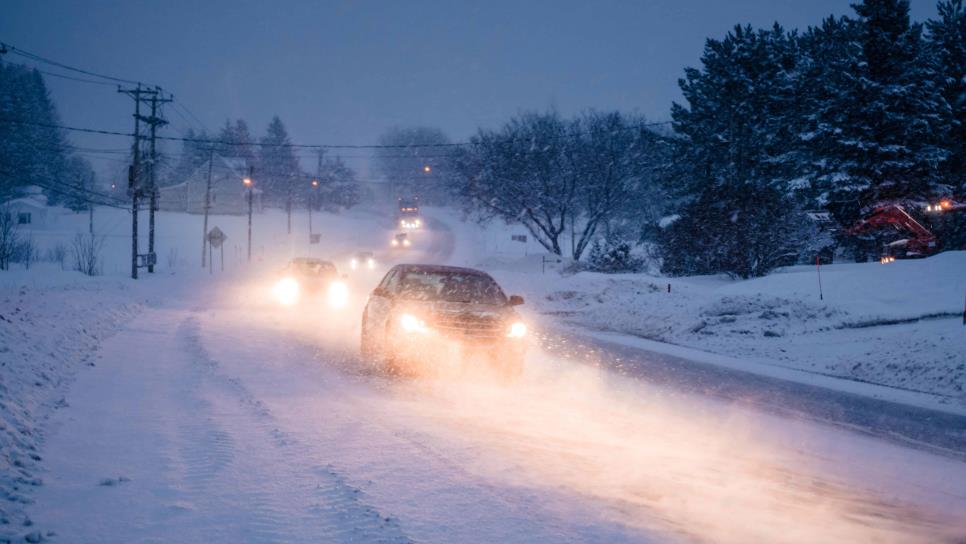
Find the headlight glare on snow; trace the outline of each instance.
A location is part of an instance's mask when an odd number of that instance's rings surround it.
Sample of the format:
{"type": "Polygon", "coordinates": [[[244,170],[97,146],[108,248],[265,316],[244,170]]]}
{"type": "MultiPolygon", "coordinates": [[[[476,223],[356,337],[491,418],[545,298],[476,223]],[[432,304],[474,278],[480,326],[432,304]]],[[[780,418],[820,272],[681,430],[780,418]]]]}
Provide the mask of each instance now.
{"type": "Polygon", "coordinates": [[[525,323],[518,321],[512,324],[509,329],[507,333],[507,337],[512,338],[520,338],[524,337],[528,333],[528,329],[525,323]]]}
{"type": "Polygon", "coordinates": [[[330,306],[334,308],[342,308],[346,306],[349,296],[349,290],[345,283],[337,281],[330,285],[328,293],[328,298],[330,306]]]}
{"type": "Polygon", "coordinates": [[[298,282],[294,279],[290,277],[285,277],[278,281],[272,289],[272,294],[279,303],[285,306],[289,306],[293,305],[298,301],[300,293],[300,288],[298,282]]]}

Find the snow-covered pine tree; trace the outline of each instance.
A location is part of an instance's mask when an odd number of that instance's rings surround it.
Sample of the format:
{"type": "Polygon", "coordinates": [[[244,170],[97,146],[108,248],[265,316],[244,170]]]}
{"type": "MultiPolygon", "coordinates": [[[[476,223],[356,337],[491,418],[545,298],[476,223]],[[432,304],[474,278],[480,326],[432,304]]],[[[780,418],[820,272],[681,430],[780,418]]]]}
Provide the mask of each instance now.
{"type": "Polygon", "coordinates": [[[0,62],[0,117],[25,123],[0,123],[0,200],[19,194],[24,186],[35,185],[43,187],[51,204],[62,201],[64,191],[55,186],[65,174],[70,150],[63,132],[55,126],[60,124],[60,119],[42,76],[38,71],[25,66],[0,62]]]}
{"type": "Polygon", "coordinates": [[[242,119],[237,119],[233,124],[230,120],[226,119],[225,124],[221,129],[217,138],[220,143],[216,147],[216,153],[223,157],[228,158],[242,159],[246,166],[254,166],[256,161],[255,145],[246,121],[242,119]]]}
{"type": "Polygon", "coordinates": [[[301,195],[300,184],[304,185],[306,177],[302,172],[284,124],[278,116],[274,116],[269,124],[265,135],[261,138],[258,153],[258,164],[256,168],[255,180],[258,187],[265,192],[266,201],[282,206],[295,205],[296,196],[301,195]]]}
{"type": "Polygon", "coordinates": [[[361,191],[354,171],[346,165],[340,157],[326,158],[322,161],[318,200],[319,206],[332,211],[337,211],[341,209],[348,209],[358,204],[361,199],[361,191]]]}
{"type": "Polygon", "coordinates": [[[680,219],[665,229],[659,238],[665,271],[677,274],[726,272],[739,277],[761,276],[783,263],[793,262],[802,242],[801,231],[808,226],[791,196],[795,192],[800,160],[797,137],[799,56],[796,36],[787,34],[777,25],[768,30],[753,31],[750,27],[737,27],[722,40],[708,40],[702,59],[702,70],[689,68],[680,84],[689,106],[674,105],[672,112],[676,131],[681,135],[682,158],[691,167],[685,185],[695,200],[683,207],[680,219]]]}
{"type": "Polygon", "coordinates": [[[937,5],[938,19],[927,21],[926,25],[928,32],[927,39],[939,71],[941,92],[950,108],[949,129],[947,144],[950,154],[944,168],[945,180],[957,195],[966,198],[966,9],[962,0],[942,0],[937,5]]]}
{"type": "Polygon", "coordinates": [[[816,159],[827,161],[830,169],[844,174],[831,187],[830,200],[838,202],[857,202],[850,213],[845,205],[838,215],[848,224],[860,210],[883,200],[905,199],[912,200],[926,199],[934,192],[941,173],[940,167],[950,154],[942,144],[947,133],[948,107],[940,92],[935,65],[930,59],[922,35],[922,26],[910,23],[908,0],[864,0],[853,6],[859,16],[854,29],[854,38],[859,48],[858,61],[852,64],[842,89],[821,109],[841,111],[830,120],[835,137],[816,159]]]}

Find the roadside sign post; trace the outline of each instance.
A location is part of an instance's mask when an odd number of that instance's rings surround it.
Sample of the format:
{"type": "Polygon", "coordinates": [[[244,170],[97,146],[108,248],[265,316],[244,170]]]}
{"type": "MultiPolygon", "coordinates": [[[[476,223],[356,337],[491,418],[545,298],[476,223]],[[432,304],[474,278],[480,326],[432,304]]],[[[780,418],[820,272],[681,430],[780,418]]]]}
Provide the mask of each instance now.
{"type": "Polygon", "coordinates": [[[519,235],[513,234],[515,235],[511,235],[511,240],[517,242],[524,243],[524,251],[526,257],[528,253],[527,243],[528,239],[527,235],[519,235]]]}
{"type": "Polygon", "coordinates": [[[220,248],[221,263],[220,270],[224,271],[224,243],[228,238],[223,231],[216,226],[207,233],[207,237],[209,249],[209,274],[213,273],[213,265],[211,253],[213,248],[220,248]]]}

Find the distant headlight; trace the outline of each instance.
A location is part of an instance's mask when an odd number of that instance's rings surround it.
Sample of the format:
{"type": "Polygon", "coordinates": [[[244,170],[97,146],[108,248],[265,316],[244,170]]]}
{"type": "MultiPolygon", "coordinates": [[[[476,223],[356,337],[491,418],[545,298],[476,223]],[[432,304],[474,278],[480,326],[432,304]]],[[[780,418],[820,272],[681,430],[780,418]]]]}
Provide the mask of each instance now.
{"type": "Polygon", "coordinates": [[[526,325],[522,322],[517,321],[513,323],[510,327],[507,333],[507,337],[512,338],[520,338],[524,337],[527,333],[528,329],[526,325]]]}
{"type": "Polygon", "coordinates": [[[343,282],[337,281],[331,284],[329,288],[328,297],[330,306],[334,308],[342,308],[346,306],[349,296],[349,291],[346,285],[343,282]]]}
{"type": "Polygon", "coordinates": [[[354,257],[350,262],[350,266],[354,271],[358,266],[358,262],[354,257]]]}
{"type": "Polygon", "coordinates": [[[417,227],[421,226],[421,221],[420,219],[416,219],[414,222],[414,225],[417,227]]]}
{"type": "Polygon", "coordinates": [[[403,245],[408,247],[409,245],[410,247],[411,243],[409,239],[404,239],[403,241],[403,245]]]}
{"type": "Polygon", "coordinates": [[[403,314],[400,319],[400,326],[403,331],[410,333],[425,333],[429,330],[424,321],[410,314],[403,314]]]}
{"type": "Polygon", "coordinates": [[[300,287],[297,281],[290,277],[285,277],[276,283],[272,290],[273,295],[279,303],[286,306],[290,306],[294,304],[298,301],[300,294],[300,287]]]}
{"type": "Polygon", "coordinates": [[[367,265],[369,269],[374,269],[375,265],[375,263],[374,259],[370,258],[367,261],[367,265]]]}
{"type": "Polygon", "coordinates": [[[397,239],[393,239],[391,242],[391,245],[394,246],[398,246],[399,244],[398,240],[397,239]]]}

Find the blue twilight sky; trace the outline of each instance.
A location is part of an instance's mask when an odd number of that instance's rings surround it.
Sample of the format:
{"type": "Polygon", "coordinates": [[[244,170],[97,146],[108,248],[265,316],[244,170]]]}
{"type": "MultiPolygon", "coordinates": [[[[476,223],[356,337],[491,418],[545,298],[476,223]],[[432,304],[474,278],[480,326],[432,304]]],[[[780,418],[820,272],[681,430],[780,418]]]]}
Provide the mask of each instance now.
{"type": "MultiPolygon", "coordinates": [[[[566,115],[588,108],[636,111],[654,120],[667,120],[671,102],[680,98],[676,82],[685,66],[697,64],[706,37],[720,37],[738,22],[767,27],[777,20],[787,28],[803,28],[828,15],[852,14],[847,0],[585,0],[359,1],[283,0],[277,1],[195,0],[0,0],[0,40],[40,55],[94,71],[160,84],[210,128],[217,128],[228,117],[244,117],[259,135],[273,114],[281,115],[295,141],[306,143],[374,143],[388,126],[417,124],[441,127],[452,139],[464,140],[479,126],[494,127],[520,110],[556,108],[566,115]]],[[[47,78],[65,124],[130,131],[132,101],[107,87],[47,78]]],[[[922,20],[935,15],[935,1],[912,0],[913,19],[922,20]]],[[[76,142],[87,146],[116,148],[126,143],[113,138],[75,137],[76,142]]],[[[169,109],[173,132],[184,130],[190,123],[169,109]]],[[[366,152],[345,152],[350,158],[366,152]]]]}

